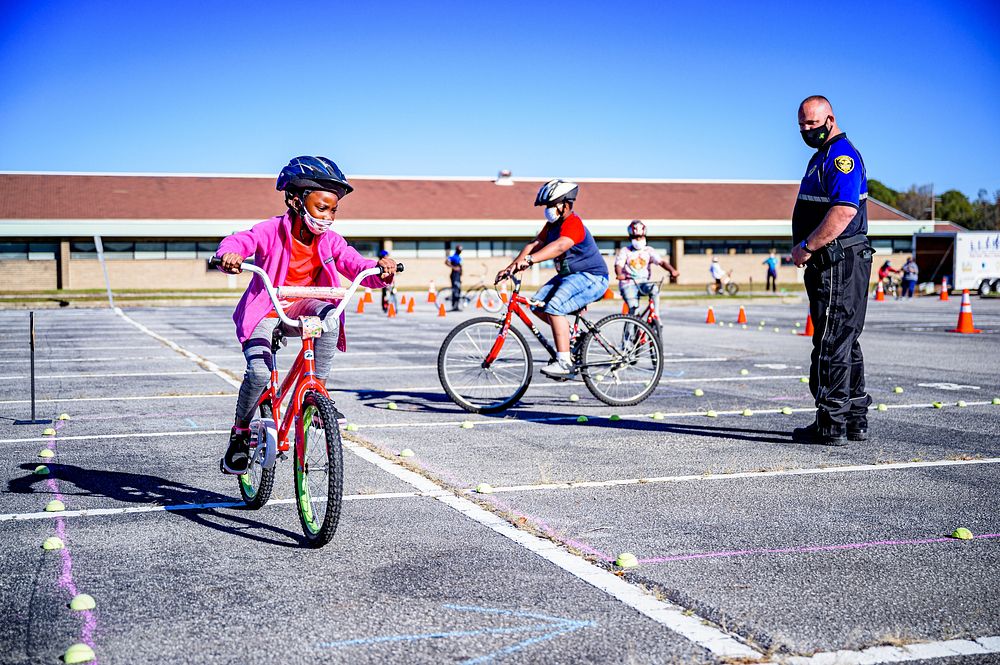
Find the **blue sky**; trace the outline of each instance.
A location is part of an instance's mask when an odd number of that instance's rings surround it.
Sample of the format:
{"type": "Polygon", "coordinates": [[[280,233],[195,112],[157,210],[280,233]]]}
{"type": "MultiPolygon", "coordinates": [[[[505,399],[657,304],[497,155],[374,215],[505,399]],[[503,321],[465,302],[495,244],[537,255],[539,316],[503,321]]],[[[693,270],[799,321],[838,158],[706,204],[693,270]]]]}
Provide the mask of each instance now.
{"type": "Polygon", "coordinates": [[[1000,41],[995,38],[1000,9],[996,1],[944,2],[738,3],[582,2],[187,2],[0,2],[0,170],[273,173],[297,154],[327,154],[349,174],[493,176],[502,167],[520,176],[799,179],[810,153],[797,134],[796,105],[806,95],[820,93],[832,99],[839,120],[864,156],[870,176],[897,188],[926,183],[974,196],[980,188],[1000,190],[1000,41]]]}

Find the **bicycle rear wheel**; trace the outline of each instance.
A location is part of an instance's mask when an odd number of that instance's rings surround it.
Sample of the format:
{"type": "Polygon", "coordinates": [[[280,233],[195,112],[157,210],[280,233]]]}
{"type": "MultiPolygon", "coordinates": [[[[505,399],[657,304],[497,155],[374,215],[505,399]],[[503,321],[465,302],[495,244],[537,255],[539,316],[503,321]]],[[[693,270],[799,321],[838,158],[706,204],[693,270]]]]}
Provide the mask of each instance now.
{"type": "Polygon", "coordinates": [[[734,282],[730,282],[725,286],[725,290],[728,295],[733,296],[737,294],[739,290],[739,286],[734,282]]]}
{"type": "Polygon", "coordinates": [[[238,476],[238,483],[242,499],[248,508],[256,510],[262,508],[270,498],[273,489],[275,474],[275,463],[271,464],[270,468],[264,468],[265,455],[266,451],[264,437],[266,437],[264,415],[264,409],[261,408],[259,417],[251,421],[251,457],[248,472],[238,476]]]}
{"type": "Polygon", "coordinates": [[[343,496],[343,455],[339,426],[335,417],[332,402],[324,396],[309,391],[303,399],[301,437],[296,433],[294,471],[294,483],[297,509],[307,544],[312,547],[321,547],[331,540],[338,526],[343,496]]]}
{"type": "Polygon", "coordinates": [[[502,319],[479,317],[464,322],[451,331],[441,346],[438,358],[438,374],[443,388],[450,398],[463,409],[475,413],[493,413],[507,409],[521,398],[530,384],[533,369],[530,349],[523,335],[516,328],[510,328],[497,358],[487,369],[482,364],[497,340],[502,324],[502,319]]]}
{"type": "Polygon", "coordinates": [[[600,320],[586,336],[582,344],[583,377],[586,385],[593,395],[601,401],[612,406],[628,406],[637,404],[646,399],[658,386],[663,370],[661,340],[654,328],[644,321],[627,315],[615,314],[600,320]]]}
{"type": "Polygon", "coordinates": [[[469,293],[462,291],[457,303],[453,303],[452,297],[453,295],[453,289],[450,287],[444,287],[437,292],[436,299],[436,303],[445,305],[446,309],[451,310],[456,307],[461,310],[466,309],[470,300],[469,293]]]}

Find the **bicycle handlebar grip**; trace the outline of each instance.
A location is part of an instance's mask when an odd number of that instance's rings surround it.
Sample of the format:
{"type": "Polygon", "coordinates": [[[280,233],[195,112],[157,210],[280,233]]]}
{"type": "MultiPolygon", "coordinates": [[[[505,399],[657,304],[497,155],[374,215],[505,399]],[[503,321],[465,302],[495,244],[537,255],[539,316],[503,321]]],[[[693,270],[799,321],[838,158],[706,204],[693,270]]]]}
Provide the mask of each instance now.
{"type": "Polygon", "coordinates": [[[396,268],[396,272],[399,273],[404,272],[405,268],[404,264],[402,263],[397,263],[396,268]]]}
{"type": "Polygon", "coordinates": [[[209,266],[212,267],[219,267],[221,264],[221,258],[217,256],[214,256],[209,259],[209,266]]]}

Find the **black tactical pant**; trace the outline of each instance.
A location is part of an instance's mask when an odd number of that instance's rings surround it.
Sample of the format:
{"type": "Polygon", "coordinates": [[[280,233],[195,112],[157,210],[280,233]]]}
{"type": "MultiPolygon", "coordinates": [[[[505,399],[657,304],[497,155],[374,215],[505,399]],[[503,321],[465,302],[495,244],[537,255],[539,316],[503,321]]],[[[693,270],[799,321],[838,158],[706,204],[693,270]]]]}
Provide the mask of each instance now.
{"type": "Polygon", "coordinates": [[[804,277],[814,328],[809,384],[817,409],[816,422],[821,432],[828,435],[843,435],[847,426],[867,428],[867,412],[872,400],[865,390],[864,362],[861,348],[858,340],[864,326],[872,262],[870,245],[866,242],[845,249],[845,258],[834,265],[821,269],[808,265],[804,277]]]}

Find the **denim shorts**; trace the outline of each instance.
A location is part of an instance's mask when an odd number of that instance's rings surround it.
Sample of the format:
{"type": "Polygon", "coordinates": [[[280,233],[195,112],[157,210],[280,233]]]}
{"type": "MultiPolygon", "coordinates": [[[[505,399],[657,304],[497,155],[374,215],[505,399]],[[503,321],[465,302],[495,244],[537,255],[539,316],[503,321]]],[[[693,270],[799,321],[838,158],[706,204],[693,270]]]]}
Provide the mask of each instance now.
{"type": "Polygon", "coordinates": [[[589,304],[602,298],[608,287],[608,277],[590,273],[575,273],[568,275],[557,275],[540,288],[534,296],[534,300],[540,300],[546,303],[542,311],[548,314],[565,316],[583,308],[589,304]]]}
{"type": "Polygon", "coordinates": [[[658,285],[656,282],[645,282],[637,283],[632,280],[618,282],[622,297],[630,307],[638,307],[639,295],[648,296],[653,295],[658,285]]]}

